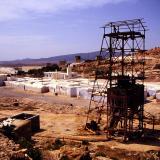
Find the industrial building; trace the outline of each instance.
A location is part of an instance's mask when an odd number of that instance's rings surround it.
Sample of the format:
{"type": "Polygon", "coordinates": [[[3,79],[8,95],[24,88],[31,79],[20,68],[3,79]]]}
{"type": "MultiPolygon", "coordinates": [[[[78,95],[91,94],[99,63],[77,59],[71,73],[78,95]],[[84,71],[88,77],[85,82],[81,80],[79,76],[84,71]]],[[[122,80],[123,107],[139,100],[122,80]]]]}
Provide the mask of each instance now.
{"type": "Polygon", "coordinates": [[[44,72],[44,77],[56,79],[67,79],[74,78],[78,76],[77,73],[73,72],[72,71],[72,67],[68,66],[67,68],[67,72],[56,71],[54,72],[44,72]]]}

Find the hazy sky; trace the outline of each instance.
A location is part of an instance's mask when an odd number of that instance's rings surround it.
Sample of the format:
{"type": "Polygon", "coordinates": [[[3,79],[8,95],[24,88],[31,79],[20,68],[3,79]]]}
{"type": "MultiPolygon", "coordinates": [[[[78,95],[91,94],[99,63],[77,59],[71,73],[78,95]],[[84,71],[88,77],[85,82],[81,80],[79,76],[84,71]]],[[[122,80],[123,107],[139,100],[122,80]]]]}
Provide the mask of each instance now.
{"type": "Polygon", "coordinates": [[[150,30],[147,32],[146,43],[147,48],[158,46],[160,46],[160,0],[0,0],[0,60],[9,60],[27,58],[32,58],[49,57],[57,55],[68,54],[83,52],[87,52],[99,50],[101,42],[103,30],[100,27],[107,22],[121,20],[137,18],[144,18],[147,23],[147,25],[150,30]]]}

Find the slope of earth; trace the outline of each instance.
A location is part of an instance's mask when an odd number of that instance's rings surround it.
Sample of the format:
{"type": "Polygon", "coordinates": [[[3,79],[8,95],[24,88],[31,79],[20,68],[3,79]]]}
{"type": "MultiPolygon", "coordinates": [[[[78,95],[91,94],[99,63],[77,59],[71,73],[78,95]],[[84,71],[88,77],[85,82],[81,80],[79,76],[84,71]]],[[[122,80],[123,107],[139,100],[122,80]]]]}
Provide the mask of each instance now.
{"type": "Polygon", "coordinates": [[[0,160],[10,160],[10,158],[14,152],[19,150],[19,145],[15,144],[12,140],[8,140],[10,139],[8,138],[1,133],[0,134],[0,160]]]}
{"type": "Polygon", "coordinates": [[[160,47],[152,49],[151,49],[146,52],[146,63],[145,67],[146,71],[147,81],[160,81],[160,47]]]}
{"type": "MultiPolygon", "coordinates": [[[[147,51],[146,50],[145,57],[145,71],[146,81],[160,81],[160,47],[156,47],[158,48],[151,49],[147,51]]],[[[95,72],[97,68],[99,70],[104,73],[102,74],[105,75],[105,73],[108,69],[108,67],[105,61],[106,60],[103,60],[98,63],[98,61],[94,60],[90,60],[92,61],[87,61],[75,66],[73,70],[81,74],[86,77],[95,76],[95,72]]],[[[114,69],[118,69],[119,68],[118,66],[114,69]]],[[[140,53],[136,54],[138,56],[139,54],[140,53]]]]}

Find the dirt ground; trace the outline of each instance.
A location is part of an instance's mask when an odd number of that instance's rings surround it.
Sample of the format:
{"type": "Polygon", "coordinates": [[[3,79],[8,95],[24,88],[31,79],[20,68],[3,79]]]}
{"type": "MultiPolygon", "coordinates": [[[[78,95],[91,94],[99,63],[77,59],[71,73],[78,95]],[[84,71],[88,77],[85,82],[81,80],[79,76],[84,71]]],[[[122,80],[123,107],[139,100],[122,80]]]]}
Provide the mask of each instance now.
{"type": "MultiPolygon", "coordinates": [[[[40,124],[41,130],[37,133],[32,136],[34,146],[42,151],[43,159],[52,160],[56,160],[63,159],[65,156],[69,159],[80,159],[80,156],[85,156],[89,154],[93,159],[97,160],[114,159],[127,160],[156,159],[160,159],[160,124],[156,125],[155,128],[156,132],[151,134],[152,136],[135,141],[131,142],[124,143],[119,140],[107,140],[105,135],[94,135],[91,133],[84,130],[84,126],[86,121],[86,115],[88,108],[87,108],[89,101],[85,100],[60,96],[56,96],[49,94],[39,94],[21,91],[16,90],[11,88],[2,87],[0,90],[0,118],[2,118],[15,115],[15,114],[23,112],[27,113],[40,114],[40,124]],[[60,139],[60,146],[56,147],[55,139],[60,139]]],[[[159,118],[160,112],[160,103],[158,103],[153,100],[145,104],[145,110],[150,113],[151,113],[159,118]]],[[[2,146],[4,149],[7,144],[0,140],[0,155],[2,155],[0,159],[4,159],[2,152],[2,146]]],[[[146,126],[147,130],[152,129],[152,125],[148,124],[146,126]]],[[[10,149],[15,150],[12,146],[10,149]]],[[[5,159],[9,159],[9,156],[5,159]]]]}

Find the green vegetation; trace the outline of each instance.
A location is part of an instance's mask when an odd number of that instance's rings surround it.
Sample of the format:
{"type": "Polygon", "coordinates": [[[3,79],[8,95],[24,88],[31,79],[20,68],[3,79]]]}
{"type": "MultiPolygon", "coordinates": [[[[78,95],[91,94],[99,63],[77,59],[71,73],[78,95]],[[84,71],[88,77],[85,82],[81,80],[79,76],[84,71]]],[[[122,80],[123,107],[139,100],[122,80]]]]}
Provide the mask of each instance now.
{"type": "Polygon", "coordinates": [[[32,158],[34,160],[42,160],[42,155],[41,151],[37,148],[32,148],[28,149],[28,153],[27,151],[28,156],[32,158]]]}
{"type": "Polygon", "coordinates": [[[20,70],[19,69],[17,75],[20,76],[24,76],[25,74],[25,72],[20,70]]]}
{"type": "Polygon", "coordinates": [[[96,153],[95,156],[97,157],[101,156],[102,157],[106,157],[106,154],[103,152],[100,151],[96,153]]]}
{"type": "Polygon", "coordinates": [[[60,71],[60,69],[58,65],[56,64],[52,64],[48,63],[45,67],[43,67],[40,69],[32,69],[28,71],[28,73],[30,76],[37,77],[43,77],[44,76],[44,72],[48,72],[57,71],[55,70],[60,71]]]}
{"type": "Polygon", "coordinates": [[[27,140],[23,137],[20,137],[22,138],[18,138],[20,139],[16,142],[21,145],[19,146],[22,148],[27,148],[25,149],[32,148],[33,147],[31,142],[27,140]]]}
{"type": "Polygon", "coordinates": [[[89,141],[87,140],[82,140],[82,145],[89,145],[89,141]]]}
{"type": "Polygon", "coordinates": [[[56,138],[54,143],[49,145],[48,148],[50,150],[55,150],[59,149],[66,144],[65,143],[65,142],[60,140],[59,138],[56,138]]]}
{"type": "Polygon", "coordinates": [[[34,148],[31,142],[22,137],[23,138],[21,138],[16,142],[19,143],[21,148],[26,148],[27,150],[27,155],[34,160],[41,160],[42,158],[42,153],[38,148],[34,148]]]}

